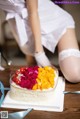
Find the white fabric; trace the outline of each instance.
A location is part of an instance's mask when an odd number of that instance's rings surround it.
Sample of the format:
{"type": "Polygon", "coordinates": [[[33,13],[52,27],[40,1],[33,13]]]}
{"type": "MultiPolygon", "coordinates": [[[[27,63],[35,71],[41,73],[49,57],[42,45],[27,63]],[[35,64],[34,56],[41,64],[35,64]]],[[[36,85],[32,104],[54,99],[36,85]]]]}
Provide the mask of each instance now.
{"type": "MultiPolygon", "coordinates": [[[[46,47],[46,48],[52,52],[54,52],[55,48],[59,41],[59,40],[64,33],[66,32],[67,28],[73,28],[75,27],[74,22],[74,21],[71,15],[59,7],[49,0],[38,0],[38,10],[40,21],[41,29],[41,33],[42,39],[41,37],[42,43],[42,45],[46,47]]],[[[26,49],[30,49],[27,51],[31,52],[32,51],[32,47],[34,47],[33,43],[31,46],[31,42],[33,38],[32,35],[30,27],[28,21],[28,14],[26,6],[25,8],[26,4],[25,6],[25,1],[23,0],[6,0],[6,3],[5,0],[0,0],[0,8],[6,11],[7,12],[7,16],[6,18],[7,20],[13,18],[15,18],[16,23],[17,31],[14,32],[18,32],[19,40],[19,45],[20,47],[24,46],[25,43],[28,43],[28,48],[26,49]],[[30,46],[31,48],[31,49],[29,48],[30,46]]],[[[30,54],[27,52],[26,50],[26,54],[30,54]]]]}
{"type": "Polygon", "coordinates": [[[43,65],[43,67],[46,66],[51,66],[51,64],[49,60],[45,54],[44,52],[38,52],[40,53],[35,53],[35,58],[38,64],[38,65],[42,67],[43,65]]]}
{"type": "Polygon", "coordinates": [[[80,59],[80,51],[77,49],[68,49],[61,51],[59,54],[59,62],[65,59],[66,58],[67,58],[71,56],[79,57],[80,59]]]}

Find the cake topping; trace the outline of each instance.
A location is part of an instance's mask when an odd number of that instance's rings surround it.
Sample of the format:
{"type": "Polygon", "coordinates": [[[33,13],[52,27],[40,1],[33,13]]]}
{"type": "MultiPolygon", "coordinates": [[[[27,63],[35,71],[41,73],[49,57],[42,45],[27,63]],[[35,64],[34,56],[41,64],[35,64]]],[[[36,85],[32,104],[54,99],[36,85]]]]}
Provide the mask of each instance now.
{"type": "Polygon", "coordinates": [[[55,70],[51,67],[47,66],[43,68],[36,66],[32,67],[26,68],[28,67],[23,67],[16,71],[17,72],[13,75],[12,80],[18,85],[23,88],[32,89],[30,90],[35,90],[40,89],[40,90],[52,88],[54,87],[55,70]]]}

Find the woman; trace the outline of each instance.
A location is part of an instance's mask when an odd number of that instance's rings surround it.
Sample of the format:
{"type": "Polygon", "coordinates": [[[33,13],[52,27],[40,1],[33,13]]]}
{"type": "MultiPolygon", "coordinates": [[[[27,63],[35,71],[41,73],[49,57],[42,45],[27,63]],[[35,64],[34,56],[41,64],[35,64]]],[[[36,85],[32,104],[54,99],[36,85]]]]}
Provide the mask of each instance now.
{"type": "Polygon", "coordinates": [[[17,42],[22,50],[25,54],[33,55],[35,58],[39,66],[52,66],[49,60],[45,54],[43,48],[43,46],[47,48],[49,50],[54,53],[55,49],[55,48],[58,44],[59,60],[59,64],[62,72],[66,79],[71,82],[80,82],[80,75],[79,77],[80,71],[80,53],[78,45],[76,38],[75,31],[75,24],[73,19],[71,15],[65,11],[60,8],[49,0],[25,0],[27,1],[21,0],[5,0],[0,0],[0,8],[1,8],[7,12],[7,18],[5,19],[9,20],[9,23],[16,38],[17,42]]]}

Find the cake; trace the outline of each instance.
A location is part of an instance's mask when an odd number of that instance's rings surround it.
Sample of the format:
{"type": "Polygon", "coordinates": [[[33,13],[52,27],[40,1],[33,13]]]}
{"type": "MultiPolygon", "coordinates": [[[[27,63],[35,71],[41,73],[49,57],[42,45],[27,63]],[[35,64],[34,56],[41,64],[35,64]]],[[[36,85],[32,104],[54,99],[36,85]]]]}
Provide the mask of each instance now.
{"type": "Polygon", "coordinates": [[[33,67],[21,67],[20,69],[16,70],[16,71],[13,75],[10,80],[10,98],[12,98],[14,100],[28,102],[41,102],[41,101],[45,102],[45,100],[49,100],[47,99],[51,97],[52,94],[53,96],[54,89],[57,83],[58,76],[58,72],[53,68],[48,66],[42,68],[42,67],[35,66],[33,67]]]}

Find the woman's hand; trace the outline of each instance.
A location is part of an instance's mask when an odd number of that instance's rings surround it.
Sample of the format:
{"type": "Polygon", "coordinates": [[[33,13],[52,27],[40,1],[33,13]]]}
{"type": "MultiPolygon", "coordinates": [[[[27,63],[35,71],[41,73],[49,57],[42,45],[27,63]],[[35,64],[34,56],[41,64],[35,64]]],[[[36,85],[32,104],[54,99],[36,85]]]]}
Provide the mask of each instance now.
{"type": "Polygon", "coordinates": [[[42,52],[43,50],[42,44],[41,41],[41,35],[40,22],[38,12],[38,0],[26,0],[26,5],[28,12],[28,16],[31,28],[34,39],[35,45],[35,52],[42,52]]]}
{"type": "Polygon", "coordinates": [[[47,66],[51,66],[51,64],[45,53],[46,52],[38,52],[40,53],[35,53],[35,58],[38,65],[42,67],[47,66]]]}
{"type": "Polygon", "coordinates": [[[39,52],[41,53],[36,53],[35,56],[36,61],[38,65],[42,67],[49,66],[55,69],[55,70],[58,74],[58,69],[50,63],[50,62],[45,53],[46,52],[39,52]]]}

